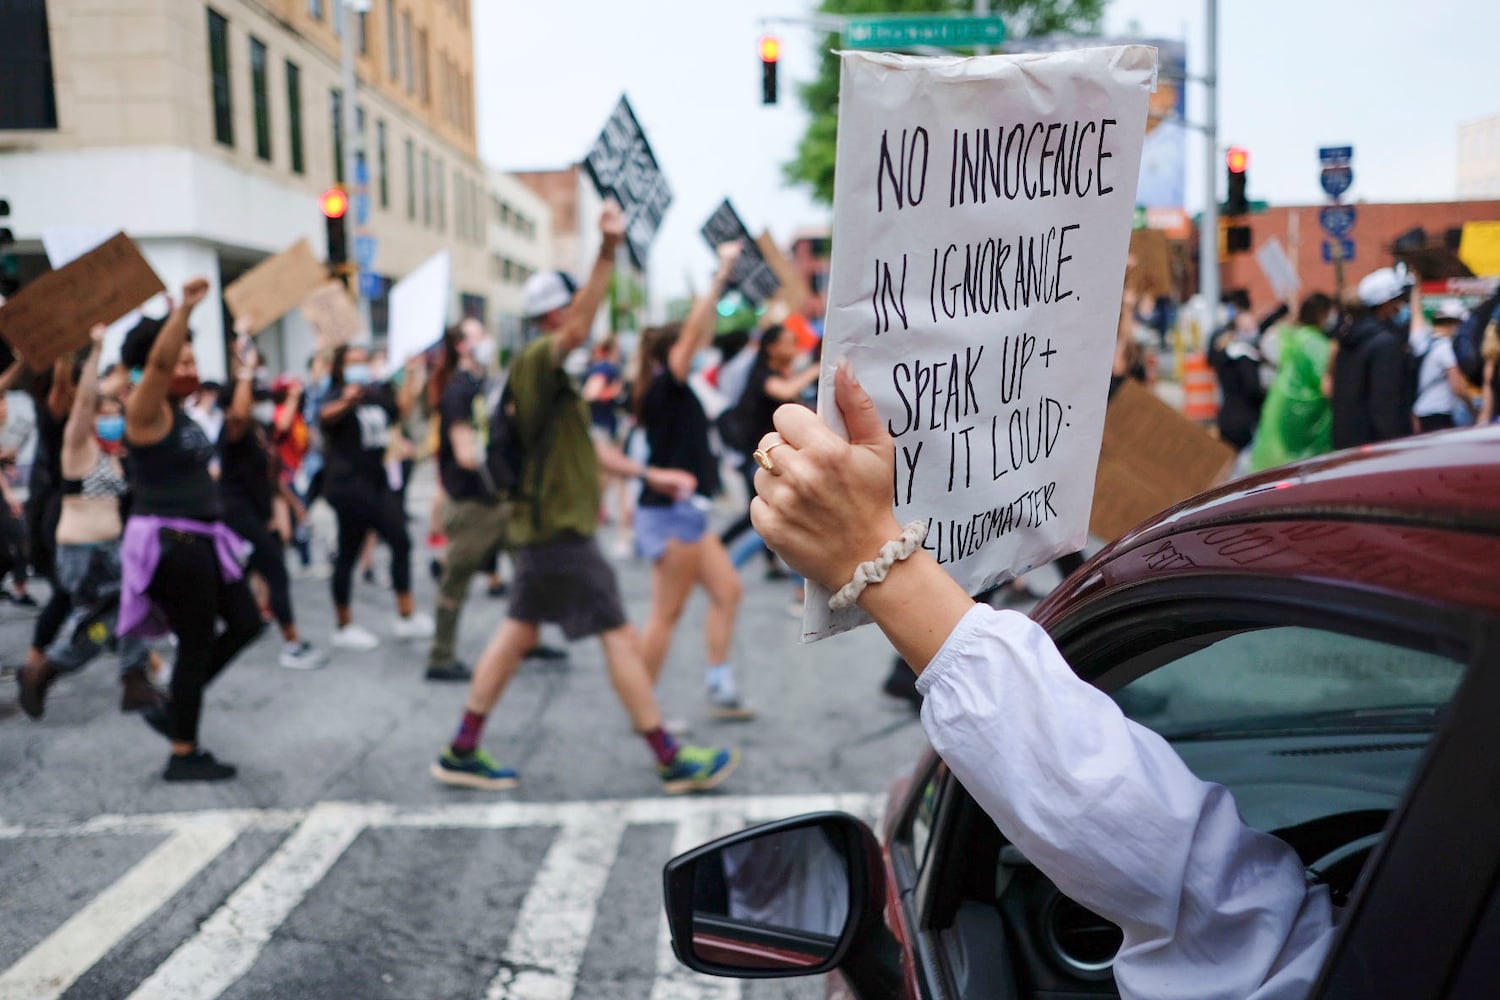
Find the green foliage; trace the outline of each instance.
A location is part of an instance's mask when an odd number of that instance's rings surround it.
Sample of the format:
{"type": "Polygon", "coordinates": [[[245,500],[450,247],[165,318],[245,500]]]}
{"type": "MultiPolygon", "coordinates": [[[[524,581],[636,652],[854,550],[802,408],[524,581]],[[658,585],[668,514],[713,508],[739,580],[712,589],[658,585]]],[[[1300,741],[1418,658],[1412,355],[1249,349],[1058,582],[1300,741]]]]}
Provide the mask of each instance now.
{"type": "MultiPolygon", "coordinates": [[[[783,166],[784,176],[790,183],[807,184],[816,200],[832,204],[836,141],[839,62],[832,52],[841,45],[837,35],[827,35],[822,38],[819,71],[815,79],[798,87],[799,96],[810,113],[810,120],[794,159],[783,166]]],[[[1099,31],[1106,0],[992,0],[991,11],[1005,20],[1007,37],[1016,38],[1055,33],[1093,34],[1099,31]]],[[[819,13],[838,15],[951,13],[972,14],[972,0],[821,0],[819,13]]]]}

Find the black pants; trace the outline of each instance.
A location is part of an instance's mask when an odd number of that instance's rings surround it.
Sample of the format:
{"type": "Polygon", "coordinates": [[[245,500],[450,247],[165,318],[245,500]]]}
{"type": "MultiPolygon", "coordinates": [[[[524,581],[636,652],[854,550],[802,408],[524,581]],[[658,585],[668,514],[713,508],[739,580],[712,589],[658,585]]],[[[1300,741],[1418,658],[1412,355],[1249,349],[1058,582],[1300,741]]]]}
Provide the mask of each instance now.
{"type": "MultiPolygon", "coordinates": [[[[747,507],[744,514],[720,533],[720,541],[728,548],[741,534],[754,529],[748,505],[756,495],[754,480],[758,465],[748,454],[744,457],[740,471],[745,481],[747,497],[747,507]]],[[[775,557],[767,547],[766,556],[768,561],[774,563],[775,557]]]]}
{"type": "Polygon", "coordinates": [[[1452,415],[1444,413],[1421,416],[1417,418],[1420,430],[1423,433],[1454,428],[1456,424],[1452,415]]]}
{"type": "Polygon", "coordinates": [[[213,541],[206,537],[163,530],[160,559],[147,592],[164,613],[179,643],[172,679],[168,715],[168,736],[175,741],[196,744],[204,689],[242,648],[259,636],[263,626],[256,603],[244,579],[229,583],[223,580],[213,541]],[[216,634],[216,624],[222,619],[225,630],[216,634]]]}
{"type": "Polygon", "coordinates": [[[224,521],[230,528],[253,546],[247,568],[261,576],[266,582],[269,591],[271,610],[278,624],[284,627],[292,625],[295,621],[291,603],[289,575],[286,568],[283,544],[279,536],[269,529],[266,518],[261,517],[249,504],[226,498],[224,521]]]}
{"type": "Polygon", "coordinates": [[[52,644],[72,608],[68,590],[58,582],[55,563],[57,526],[60,518],[61,493],[49,477],[32,477],[33,492],[25,508],[30,563],[35,572],[48,580],[52,594],[34,622],[32,648],[44,650],[52,644]]]}
{"type": "Polygon", "coordinates": [[[338,529],[338,550],[332,580],[332,593],[336,607],[348,607],[351,601],[353,572],[367,534],[373,530],[390,549],[393,588],[399,595],[411,592],[411,543],[399,494],[386,488],[363,493],[345,490],[327,493],[326,498],[335,511],[338,529]]]}

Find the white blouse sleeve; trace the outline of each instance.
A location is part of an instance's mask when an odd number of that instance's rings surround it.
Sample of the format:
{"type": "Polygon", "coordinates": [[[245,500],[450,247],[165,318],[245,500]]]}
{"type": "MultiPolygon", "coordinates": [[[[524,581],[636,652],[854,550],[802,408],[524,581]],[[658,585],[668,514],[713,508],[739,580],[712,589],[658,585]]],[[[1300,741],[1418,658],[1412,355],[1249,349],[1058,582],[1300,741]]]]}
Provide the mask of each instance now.
{"type": "Polygon", "coordinates": [[[1333,935],[1331,907],[1324,887],[1308,888],[1300,859],[1283,841],[1245,826],[1227,789],[1197,779],[1162,737],[1124,717],[1111,698],[1076,677],[1044,630],[1022,614],[977,605],[967,613],[919,679],[923,726],[933,746],[1001,832],[1066,895],[1119,925],[1125,936],[1113,971],[1123,996],[1161,1000],[1235,1000],[1303,997],[1316,978],[1333,935]]]}

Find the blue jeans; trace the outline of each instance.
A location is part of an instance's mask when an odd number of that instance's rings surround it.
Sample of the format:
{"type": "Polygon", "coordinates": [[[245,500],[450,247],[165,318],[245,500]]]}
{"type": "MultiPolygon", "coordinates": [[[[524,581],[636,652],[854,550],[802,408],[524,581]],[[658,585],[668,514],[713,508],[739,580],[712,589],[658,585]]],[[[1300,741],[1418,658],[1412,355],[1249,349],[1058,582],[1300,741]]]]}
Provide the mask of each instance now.
{"type": "Polygon", "coordinates": [[[58,545],[56,557],[56,569],[59,582],[71,599],[72,609],[46,654],[48,660],[64,672],[79,670],[108,646],[114,645],[119,656],[121,673],[146,664],[149,650],[140,638],[116,636],[115,630],[121,587],[120,543],[119,539],[106,542],[58,545]]]}

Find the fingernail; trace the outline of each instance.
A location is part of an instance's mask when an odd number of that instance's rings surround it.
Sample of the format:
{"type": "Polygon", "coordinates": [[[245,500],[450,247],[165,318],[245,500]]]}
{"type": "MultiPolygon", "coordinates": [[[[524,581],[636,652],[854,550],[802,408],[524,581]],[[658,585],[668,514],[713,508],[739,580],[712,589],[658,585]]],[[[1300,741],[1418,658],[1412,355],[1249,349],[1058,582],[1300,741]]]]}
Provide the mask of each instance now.
{"type": "Polygon", "coordinates": [[[837,368],[837,372],[842,374],[852,386],[859,387],[860,383],[849,361],[846,357],[840,361],[837,368]]]}

